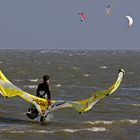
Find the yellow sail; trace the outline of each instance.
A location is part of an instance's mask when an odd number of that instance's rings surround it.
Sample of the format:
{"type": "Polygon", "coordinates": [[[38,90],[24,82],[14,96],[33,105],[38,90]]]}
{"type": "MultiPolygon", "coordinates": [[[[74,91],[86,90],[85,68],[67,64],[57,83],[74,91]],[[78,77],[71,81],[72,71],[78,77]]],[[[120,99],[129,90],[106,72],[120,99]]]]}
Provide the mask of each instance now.
{"type": "MultiPolygon", "coordinates": [[[[8,80],[0,70],[0,92],[3,96],[7,98],[10,97],[19,96],[25,100],[34,104],[35,102],[39,105],[41,109],[45,109],[47,107],[48,103],[46,99],[43,99],[30,94],[24,91],[17,87],[8,80]]],[[[52,103],[54,102],[53,100],[52,103]]]]}
{"type": "MultiPolygon", "coordinates": [[[[75,101],[71,101],[55,100],[51,100],[51,102],[52,104],[49,112],[51,112],[62,108],[71,107],[76,109],[79,113],[83,113],[91,109],[94,105],[95,104],[100,100],[106,97],[116,91],[120,85],[121,82],[123,78],[124,73],[125,73],[123,69],[121,69],[120,68],[118,77],[117,79],[111,87],[106,90],[102,91],[98,91],[94,93],[91,94],[93,95],[89,98],[84,100],[75,101]]],[[[30,94],[24,91],[17,87],[8,80],[0,70],[0,92],[4,97],[8,97],[19,96],[25,100],[34,104],[36,104],[42,109],[40,110],[45,110],[48,106],[48,101],[45,99],[40,98],[30,94]]]]}

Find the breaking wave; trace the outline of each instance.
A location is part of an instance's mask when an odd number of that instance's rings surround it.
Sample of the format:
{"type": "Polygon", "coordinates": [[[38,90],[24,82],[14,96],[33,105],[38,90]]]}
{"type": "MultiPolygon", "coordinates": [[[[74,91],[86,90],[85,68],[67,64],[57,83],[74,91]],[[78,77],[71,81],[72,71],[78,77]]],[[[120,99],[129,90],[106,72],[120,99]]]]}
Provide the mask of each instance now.
{"type": "Polygon", "coordinates": [[[83,131],[88,131],[97,132],[101,132],[106,131],[106,128],[102,127],[90,127],[92,128],[88,128],[74,129],[70,129],[68,128],[56,130],[20,130],[16,129],[18,130],[14,129],[6,129],[0,130],[0,132],[4,132],[15,133],[51,133],[64,132],[71,133],[83,131]]]}
{"type": "Polygon", "coordinates": [[[81,123],[88,124],[93,124],[91,125],[95,124],[93,125],[98,124],[104,124],[109,125],[115,123],[120,123],[118,124],[123,123],[125,123],[136,124],[140,122],[140,120],[135,120],[128,119],[124,120],[117,120],[113,121],[115,120],[109,121],[100,120],[96,121],[86,121],[81,123]]]}

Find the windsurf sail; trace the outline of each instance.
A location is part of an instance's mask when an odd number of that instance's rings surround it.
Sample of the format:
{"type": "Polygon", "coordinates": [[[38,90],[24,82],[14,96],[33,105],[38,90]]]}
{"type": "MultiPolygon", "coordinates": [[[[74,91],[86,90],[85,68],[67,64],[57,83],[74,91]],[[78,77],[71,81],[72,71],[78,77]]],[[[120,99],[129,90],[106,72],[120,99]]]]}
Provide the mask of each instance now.
{"type": "MultiPolygon", "coordinates": [[[[106,90],[102,91],[98,91],[94,93],[91,94],[93,95],[89,98],[84,100],[74,101],[55,100],[51,100],[51,106],[47,112],[48,113],[52,112],[56,110],[64,108],[68,108],[70,107],[76,109],[79,113],[83,113],[91,109],[97,102],[111,94],[117,90],[120,85],[123,78],[124,73],[125,73],[123,69],[121,69],[120,68],[118,77],[117,79],[111,87],[106,90]]],[[[40,98],[30,94],[22,90],[10,82],[4,75],[0,70],[0,92],[3,96],[9,98],[7,97],[19,96],[25,100],[34,104],[38,110],[39,111],[44,110],[45,112],[48,107],[48,101],[45,99],[40,98]]]]}

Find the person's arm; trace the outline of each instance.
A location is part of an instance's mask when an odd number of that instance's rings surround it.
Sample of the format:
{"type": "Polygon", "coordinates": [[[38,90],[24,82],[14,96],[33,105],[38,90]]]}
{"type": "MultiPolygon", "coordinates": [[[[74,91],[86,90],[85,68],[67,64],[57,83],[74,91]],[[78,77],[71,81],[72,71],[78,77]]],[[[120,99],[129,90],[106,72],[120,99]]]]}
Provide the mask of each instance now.
{"type": "Polygon", "coordinates": [[[49,87],[49,84],[47,87],[47,96],[48,104],[50,107],[51,103],[51,95],[49,87]]]}
{"type": "Polygon", "coordinates": [[[36,95],[38,97],[40,96],[39,89],[40,91],[39,87],[40,87],[38,84],[36,95]]]}
{"type": "Polygon", "coordinates": [[[48,101],[48,106],[51,106],[51,99],[47,99],[48,101]]]}
{"type": "Polygon", "coordinates": [[[47,91],[48,99],[49,100],[51,100],[51,94],[49,88],[48,89],[48,93],[47,91]]]}

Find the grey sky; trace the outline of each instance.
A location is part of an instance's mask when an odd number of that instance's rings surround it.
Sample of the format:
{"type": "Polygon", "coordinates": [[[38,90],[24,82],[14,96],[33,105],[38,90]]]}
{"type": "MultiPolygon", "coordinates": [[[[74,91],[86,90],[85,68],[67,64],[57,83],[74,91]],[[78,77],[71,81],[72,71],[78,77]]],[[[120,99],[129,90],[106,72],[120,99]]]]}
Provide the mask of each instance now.
{"type": "Polygon", "coordinates": [[[140,0],[0,0],[0,49],[8,48],[12,48],[25,49],[29,48],[46,49],[122,49],[140,49],[140,7],[140,0]],[[113,9],[114,16],[111,17],[107,15],[105,9],[108,4],[112,4],[114,1],[115,5],[113,9]],[[87,20],[85,22],[81,23],[78,15],[76,14],[81,11],[86,12],[88,16],[87,20]],[[129,15],[133,17],[135,22],[132,28],[127,28],[128,22],[124,16],[129,15]]]}

